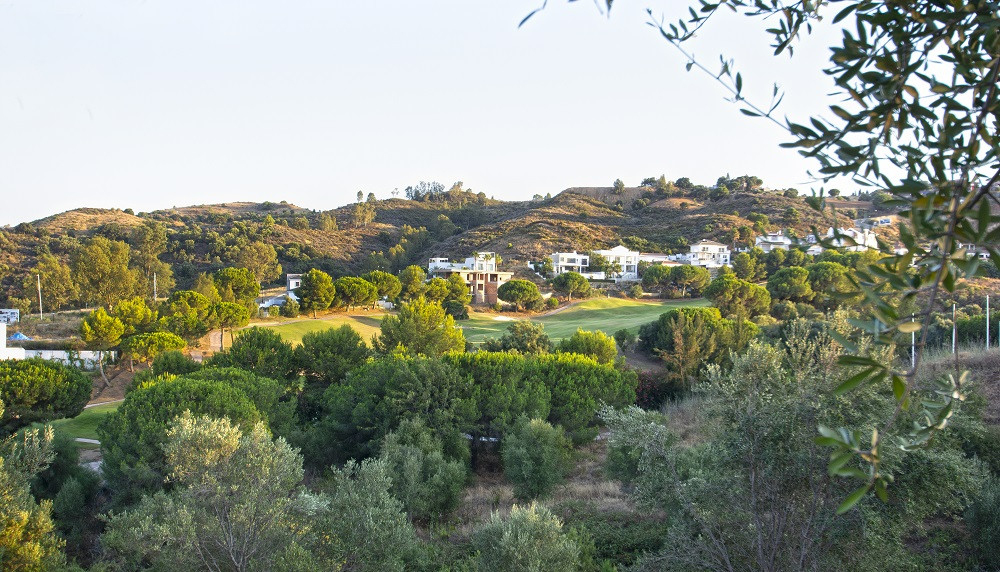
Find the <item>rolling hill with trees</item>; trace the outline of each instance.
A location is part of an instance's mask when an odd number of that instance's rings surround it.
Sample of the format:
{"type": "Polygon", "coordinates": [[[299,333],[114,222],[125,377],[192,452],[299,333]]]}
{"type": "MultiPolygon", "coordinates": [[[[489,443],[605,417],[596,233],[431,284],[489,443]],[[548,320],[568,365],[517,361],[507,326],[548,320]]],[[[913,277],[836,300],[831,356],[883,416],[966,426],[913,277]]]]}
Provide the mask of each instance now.
{"type": "MultiPolygon", "coordinates": [[[[358,202],[328,211],[316,211],[283,202],[243,202],[173,208],[145,213],[124,209],[83,208],[0,229],[0,305],[36,309],[33,274],[55,275],[95,257],[80,254],[97,237],[129,246],[131,276],[140,291],[151,290],[154,272],[161,297],[172,288],[190,288],[200,276],[230,265],[251,269],[264,286],[279,283],[284,273],[319,268],[335,276],[378,270],[396,271],[434,256],[462,258],[476,251],[497,251],[507,268],[526,271],[526,264],[554,251],[595,249],[621,244],[644,251],[678,252],[700,239],[712,239],[735,246],[752,244],[754,237],[769,231],[788,229],[805,237],[813,226],[824,230],[832,224],[833,214],[824,216],[809,207],[796,190],[768,190],[757,177],[720,178],[714,185],[697,185],[684,178],[671,182],[662,177],[645,179],[640,186],[569,188],[553,196],[537,196],[527,201],[499,201],[465,188],[460,181],[447,190],[437,182],[407,187],[405,196],[379,200],[371,193],[358,193],[358,202]]],[[[68,285],[53,307],[84,306],[93,300],[68,285]]],[[[840,225],[850,225],[850,217],[869,213],[842,207],[853,202],[846,199],[836,215],[840,225]]],[[[872,203],[856,201],[859,206],[869,208],[872,203]]]]}

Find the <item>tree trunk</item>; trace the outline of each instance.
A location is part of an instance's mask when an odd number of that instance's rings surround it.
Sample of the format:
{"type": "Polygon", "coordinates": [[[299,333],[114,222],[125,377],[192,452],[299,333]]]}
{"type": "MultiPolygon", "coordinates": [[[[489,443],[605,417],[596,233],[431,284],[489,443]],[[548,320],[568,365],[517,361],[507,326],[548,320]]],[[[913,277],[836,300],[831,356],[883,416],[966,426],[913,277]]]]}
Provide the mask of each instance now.
{"type": "Polygon", "coordinates": [[[103,350],[98,350],[98,356],[97,361],[100,374],[106,388],[110,388],[111,384],[106,375],[103,366],[103,350]]]}

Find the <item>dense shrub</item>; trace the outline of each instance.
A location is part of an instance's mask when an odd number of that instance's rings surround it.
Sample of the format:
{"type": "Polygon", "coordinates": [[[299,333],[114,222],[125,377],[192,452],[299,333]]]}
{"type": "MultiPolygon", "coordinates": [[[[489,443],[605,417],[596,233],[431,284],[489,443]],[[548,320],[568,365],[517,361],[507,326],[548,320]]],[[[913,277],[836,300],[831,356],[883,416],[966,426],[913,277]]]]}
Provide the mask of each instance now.
{"type": "Polygon", "coordinates": [[[445,458],[442,442],[429,431],[421,420],[403,420],[395,431],[387,435],[383,443],[380,458],[385,462],[388,473],[392,480],[392,494],[402,502],[410,518],[423,521],[440,518],[452,512],[461,502],[463,485],[467,475],[467,466],[465,461],[445,458]]]}
{"type": "Polygon", "coordinates": [[[479,419],[476,424],[474,435],[498,437],[509,429],[520,416],[532,418],[547,418],[550,412],[551,392],[540,378],[527,375],[527,361],[524,356],[503,352],[480,351],[473,353],[449,354],[443,359],[458,370],[472,377],[478,402],[479,419]]]}
{"type": "Polygon", "coordinates": [[[622,406],[634,403],[637,380],[635,372],[619,370],[609,364],[599,364],[591,358],[575,354],[562,353],[526,357],[526,373],[527,383],[544,385],[551,393],[551,409],[547,420],[554,425],[561,425],[576,444],[592,440],[597,434],[597,423],[596,412],[602,403],[615,404],[622,406]]]}
{"type": "Polygon", "coordinates": [[[504,473],[514,486],[514,494],[519,498],[528,500],[548,496],[556,486],[562,482],[569,469],[572,445],[562,429],[539,419],[529,420],[523,416],[503,438],[501,449],[504,473]]]}
{"type": "Polygon", "coordinates": [[[552,350],[552,344],[547,334],[544,333],[544,325],[526,320],[517,320],[508,325],[504,334],[499,339],[487,338],[484,342],[483,347],[486,351],[497,352],[515,351],[524,354],[547,353],[552,350]]]}
{"type": "Polygon", "coordinates": [[[580,553],[579,546],[564,533],[561,521],[547,509],[533,504],[527,507],[514,506],[506,519],[494,513],[489,522],[475,533],[473,544],[478,551],[478,569],[483,572],[520,572],[535,571],[558,572],[573,572],[577,570],[580,553]]]}
{"type": "Polygon", "coordinates": [[[309,380],[326,384],[337,382],[343,379],[349,371],[363,364],[371,353],[365,341],[351,326],[344,324],[339,328],[307,333],[302,337],[302,345],[295,349],[295,356],[299,367],[309,380]]]}
{"type": "Polygon", "coordinates": [[[615,340],[601,331],[587,331],[579,329],[570,337],[562,340],[557,348],[559,352],[580,354],[594,358],[599,363],[613,363],[618,353],[615,340]]]}
{"type": "Polygon", "coordinates": [[[683,389],[662,374],[655,372],[639,371],[638,376],[638,383],[636,391],[636,405],[648,410],[657,410],[669,399],[678,396],[683,389]]]}
{"type": "Polygon", "coordinates": [[[234,367],[250,371],[258,375],[274,379],[289,379],[297,375],[297,366],[292,346],[283,340],[278,333],[268,329],[253,327],[240,333],[229,350],[215,354],[206,365],[217,367],[234,367]]]}
{"type": "Polygon", "coordinates": [[[152,364],[152,372],[154,376],[166,374],[182,375],[196,371],[201,368],[201,364],[187,357],[180,350],[172,350],[161,353],[154,358],[152,364]]]}
{"type": "Polygon", "coordinates": [[[456,320],[465,320],[469,319],[468,307],[466,303],[458,300],[446,300],[441,304],[447,314],[451,316],[456,320]]]}
{"type": "Polygon", "coordinates": [[[351,372],[342,384],[332,385],[324,392],[323,401],[328,414],[320,421],[313,435],[311,456],[320,467],[352,458],[364,458],[375,454],[382,439],[405,419],[421,418],[445,444],[449,454],[454,453],[455,431],[470,431],[479,416],[472,378],[438,359],[405,357],[393,355],[377,359],[351,372]]]}
{"type": "Polygon", "coordinates": [[[623,352],[632,349],[638,338],[636,334],[627,329],[623,328],[616,331],[613,336],[616,344],[623,352]]]}
{"type": "Polygon", "coordinates": [[[280,315],[287,318],[297,318],[300,314],[300,305],[298,301],[287,296],[280,308],[280,315]]]}
{"type": "Polygon", "coordinates": [[[43,422],[64,417],[74,417],[80,413],[91,395],[92,381],[77,368],[38,358],[0,361],[0,401],[6,406],[0,421],[0,436],[13,433],[18,429],[34,422],[43,422]]]}
{"type": "Polygon", "coordinates": [[[1000,521],[1000,480],[993,478],[985,484],[965,514],[965,521],[969,529],[971,540],[970,544],[977,556],[981,565],[990,570],[1000,569],[1000,521]]]}

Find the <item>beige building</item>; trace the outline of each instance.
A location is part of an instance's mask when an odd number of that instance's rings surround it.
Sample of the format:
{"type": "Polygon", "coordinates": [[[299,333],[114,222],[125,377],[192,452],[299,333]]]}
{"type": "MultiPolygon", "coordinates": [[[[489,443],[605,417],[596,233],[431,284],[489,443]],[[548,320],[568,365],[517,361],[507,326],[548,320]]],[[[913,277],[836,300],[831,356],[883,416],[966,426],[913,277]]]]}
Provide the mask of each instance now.
{"type": "Polygon", "coordinates": [[[465,259],[464,263],[454,263],[445,258],[431,258],[428,265],[428,273],[433,277],[439,277],[446,278],[452,274],[459,274],[468,286],[473,303],[493,304],[498,302],[497,290],[503,284],[510,280],[514,274],[510,272],[502,272],[497,269],[498,257],[493,252],[480,252],[471,257],[465,259]]]}

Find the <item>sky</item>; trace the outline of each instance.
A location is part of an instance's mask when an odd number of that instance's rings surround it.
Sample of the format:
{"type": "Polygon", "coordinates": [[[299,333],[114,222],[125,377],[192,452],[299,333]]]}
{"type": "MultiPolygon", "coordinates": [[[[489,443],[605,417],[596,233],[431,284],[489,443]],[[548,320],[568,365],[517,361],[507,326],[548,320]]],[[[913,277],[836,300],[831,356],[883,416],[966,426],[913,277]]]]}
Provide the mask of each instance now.
{"type": "MultiPolygon", "coordinates": [[[[593,3],[555,0],[521,27],[517,24],[543,0],[301,0],[294,2],[235,0],[0,0],[0,225],[16,224],[77,207],[131,208],[137,211],[232,201],[285,201],[321,211],[352,202],[358,190],[384,198],[420,181],[464,182],[465,187],[503,200],[520,200],[577,186],[610,186],[617,177],[632,187],[648,176],[686,177],[710,185],[721,175],[756,174],[771,188],[819,188],[807,173],[815,164],[777,145],[790,137],[776,125],[743,116],[712,77],[685,69],[686,59],[647,25],[646,7],[671,19],[684,15],[687,4],[674,0],[618,0],[609,18],[593,3]]],[[[737,61],[749,97],[766,105],[775,81],[787,92],[780,113],[797,120],[823,111],[833,84],[822,72],[835,31],[824,29],[805,39],[793,58],[772,56],[764,22],[725,14],[711,22],[688,47],[714,70],[721,53],[737,61]]]]}

